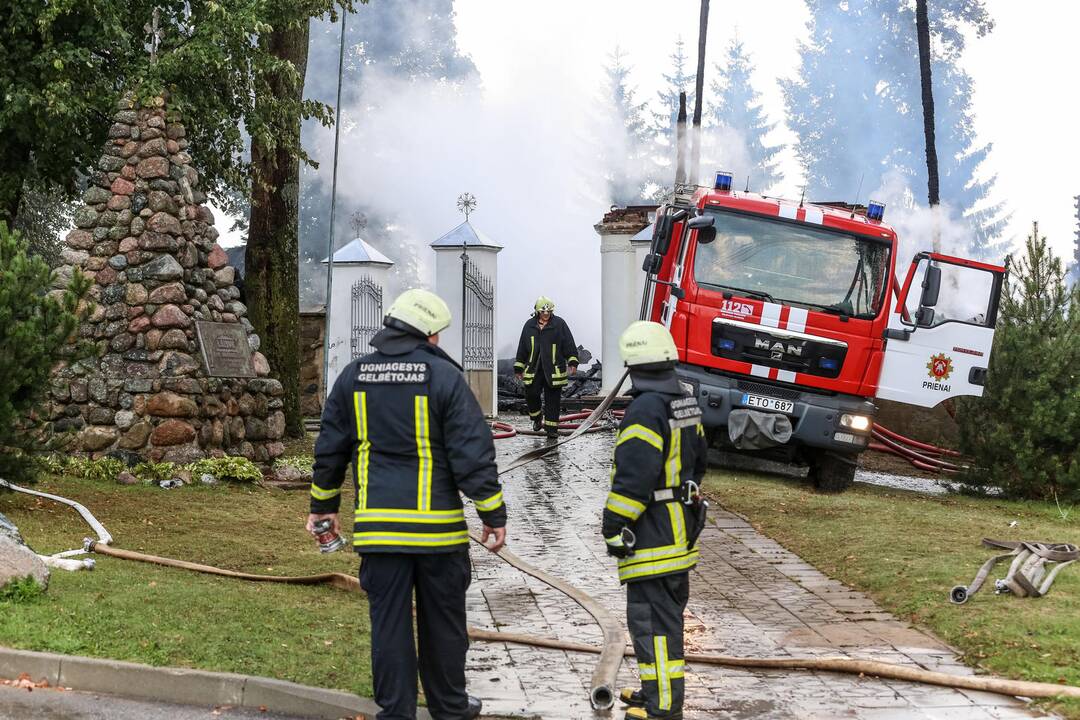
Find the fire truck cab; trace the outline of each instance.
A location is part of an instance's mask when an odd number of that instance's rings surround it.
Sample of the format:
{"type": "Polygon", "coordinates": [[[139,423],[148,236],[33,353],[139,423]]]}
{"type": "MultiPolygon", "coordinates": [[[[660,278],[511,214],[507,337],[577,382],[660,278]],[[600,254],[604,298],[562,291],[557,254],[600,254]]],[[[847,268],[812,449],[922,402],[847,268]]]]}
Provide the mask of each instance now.
{"type": "Polygon", "coordinates": [[[897,234],[882,222],[884,205],[871,202],[867,208],[786,201],[731,189],[731,175],[718,172],[714,189],[700,189],[658,209],[650,251],[643,268],[647,275],[641,316],[666,324],[680,353],[679,375],[698,398],[713,445],[809,465],[809,477],[821,491],[841,491],[853,482],[857,455],[868,447],[879,397],[931,408],[949,397],[983,394],[1005,267],[927,252],[915,255],[901,284],[896,279],[897,234]]]}

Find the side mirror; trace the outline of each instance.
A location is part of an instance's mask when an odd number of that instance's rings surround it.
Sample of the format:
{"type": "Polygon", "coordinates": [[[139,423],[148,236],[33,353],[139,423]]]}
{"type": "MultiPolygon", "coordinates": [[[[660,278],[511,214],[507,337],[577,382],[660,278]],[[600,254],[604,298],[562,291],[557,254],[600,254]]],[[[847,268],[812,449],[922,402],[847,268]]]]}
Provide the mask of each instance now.
{"type": "Polygon", "coordinates": [[[927,267],[926,273],[922,285],[922,294],[920,300],[920,308],[931,308],[937,305],[939,295],[941,279],[941,268],[931,263],[927,267]]]}
{"type": "Polygon", "coordinates": [[[715,220],[715,215],[699,215],[689,220],[688,224],[690,228],[697,231],[697,241],[701,244],[708,244],[714,241],[716,237],[715,220]]]}
{"type": "Polygon", "coordinates": [[[657,216],[654,227],[652,242],[652,252],[661,256],[666,255],[670,245],[673,223],[670,215],[664,213],[657,216]]]}
{"type": "Polygon", "coordinates": [[[645,258],[643,262],[642,269],[646,274],[657,274],[661,268],[663,256],[655,253],[649,253],[645,258]]]}
{"type": "Polygon", "coordinates": [[[924,306],[919,308],[915,318],[917,326],[927,328],[933,326],[935,315],[935,311],[932,307],[924,306]]]}

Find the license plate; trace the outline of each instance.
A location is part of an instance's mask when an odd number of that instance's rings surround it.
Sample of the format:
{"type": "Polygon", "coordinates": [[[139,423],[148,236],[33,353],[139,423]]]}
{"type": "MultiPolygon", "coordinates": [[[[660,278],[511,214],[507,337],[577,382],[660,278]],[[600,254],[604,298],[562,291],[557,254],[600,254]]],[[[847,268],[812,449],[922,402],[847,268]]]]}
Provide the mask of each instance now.
{"type": "Polygon", "coordinates": [[[760,395],[744,394],[742,397],[742,404],[746,406],[756,408],[789,414],[792,414],[794,410],[794,405],[793,401],[783,400],[760,395]]]}

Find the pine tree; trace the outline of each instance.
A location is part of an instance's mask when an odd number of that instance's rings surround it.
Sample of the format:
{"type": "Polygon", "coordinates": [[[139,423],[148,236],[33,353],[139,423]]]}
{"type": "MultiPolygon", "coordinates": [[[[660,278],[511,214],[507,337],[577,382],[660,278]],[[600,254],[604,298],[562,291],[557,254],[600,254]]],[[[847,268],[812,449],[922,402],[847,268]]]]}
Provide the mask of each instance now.
{"type": "Polygon", "coordinates": [[[1072,269],[1072,282],[1074,286],[1080,286],[1080,195],[1075,197],[1075,206],[1077,213],[1077,227],[1075,231],[1074,250],[1074,263],[1072,269]]]}
{"type": "MultiPolygon", "coordinates": [[[[27,241],[16,231],[8,231],[6,224],[0,220],[0,468],[18,467],[17,463],[11,463],[12,450],[34,448],[36,440],[27,432],[33,419],[32,411],[39,407],[49,386],[50,372],[62,356],[79,324],[89,309],[80,305],[90,289],[91,281],[79,272],[68,277],[66,290],[49,290],[60,277],[53,277],[47,264],[39,257],[29,254],[27,241]]],[[[76,345],[78,354],[88,351],[84,345],[76,345]]],[[[76,353],[67,359],[79,359],[76,353]]]]}
{"type": "Polygon", "coordinates": [[[604,68],[607,79],[603,109],[612,120],[614,126],[623,132],[614,146],[606,148],[600,159],[608,180],[611,202],[621,205],[641,202],[651,184],[656,181],[657,169],[654,159],[653,138],[645,118],[646,103],[637,101],[635,88],[630,84],[629,75],[632,67],[624,63],[625,56],[617,45],[609,57],[609,64],[604,68]]]}
{"type": "Polygon", "coordinates": [[[717,62],[715,76],[711,88],[711,95],[717,99],[711,110],[711,121],[713,125],[730,127],[741,135],[749,155],[750,167],[736,169],[748,173],[753,186],[765,190],[781,181],[777,157],[782,149],[780,145],[765,145],[764,137],[776,127],[777,123],[768,121],[758,93],[752,83],[752,66],[743,42],[736,37],[732,40],[728,51],[726,64],[717,62]]]}
{"type": "MultiPolygon", "coordinates": [[[[884,176],[892,170],[899,170],[919,197],[927,182],[915,13],[914,7],[894,0],[849,0],[841,4],[829,0],[806,0],[812,17],[811,39],[801,47],[800,79],[782,83],[791,126],[798,138],[796,151],[806,168],[810,195],[831,198],[853,197],[862,177],[863,193],[881,187],[884,176]]],[[[965,33],[983,35],[994,27],[981,0],[935,0],[930,6],[929,20],[934,48],[933,73],[941,201],[962,212],[974,232],[979,249],[984,249],[1001,234],[1008,217],[1003,215],[1003,206],[990,201],[995,178],[978,181],[974,173],[990,151],[990,146],[976,143],[971,103],[972,79],[958,64],[965,42],[965,33]]]]}
{"type": "Polygon", "coordinates": [[[1053,256],[1036,223],[1018,262],[1013,262],[1008,285],[1003,291],[984,397],[963,401],[959,417],[963,449],[979,462],[966,479],[971,485],[1000,487],[1012,497],[1077,501],[1080,494],[1080,365],[1080,284],[1068,289],[1061,260],[1053,256]]]}
{"type": "Polygon", "coordinates": [[[680,92],[685,92],[687,97],[687,107],[692,109],[694,101],[695,76],[685,53],[685,43],[680,35],[675,42],[675,49],[670,56],[671,64],[671,74],[663,73],[664,86],[658,93],[658,110],[653,112],[656,131],[672,149],[673,154],[675,130],[679,108],[679,100],[680,92]]]}

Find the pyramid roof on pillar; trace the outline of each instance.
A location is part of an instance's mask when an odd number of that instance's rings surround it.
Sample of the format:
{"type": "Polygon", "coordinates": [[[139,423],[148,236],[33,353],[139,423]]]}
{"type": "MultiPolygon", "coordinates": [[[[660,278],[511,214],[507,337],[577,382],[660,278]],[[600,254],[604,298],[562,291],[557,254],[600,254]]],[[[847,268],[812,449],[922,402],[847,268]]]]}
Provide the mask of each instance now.
{"type": "Polygon", "coordinates": [[[630,239],[630,243],[651,242],[654,230],[655,223],[647,225],[630,239]]]}
{"type": "Polygon", "coordinates": [[[500,250],[504,247],[496,243],[472,226],[470,222],[465,221],[433,242],[430,246],[437,249],[448,247],[455,248],[459,247],[482,248],[500,250]]]}
{"type": "MultiPolygon", "coordinates": [[[[394,262],[361,238],[359,236],[333,254],[334,264],[342,264],[349,263],[392,266],[394,262]]],[[[321,263],[327,263],[327,259],[323,259],[321,263]]]]}

